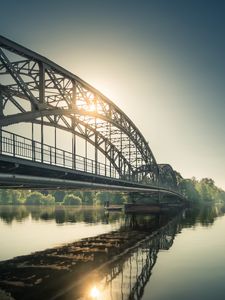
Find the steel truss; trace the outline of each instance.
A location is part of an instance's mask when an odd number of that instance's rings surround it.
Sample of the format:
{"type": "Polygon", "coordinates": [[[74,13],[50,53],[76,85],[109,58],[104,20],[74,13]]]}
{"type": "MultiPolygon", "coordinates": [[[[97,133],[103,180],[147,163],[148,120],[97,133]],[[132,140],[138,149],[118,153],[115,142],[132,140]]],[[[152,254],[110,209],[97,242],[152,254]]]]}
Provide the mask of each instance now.
{"type": "Polygon", "coordinates": [[[172,167],[168,164],[158,164],[159,170],[159,181],[160,185],[163,185],[164,187],[171,188],[174,190],[175,190],[178,188],[178,184],[176,176],[174,171],[172,167]]]}
{"type": "MultiPolygon", "coordinates": [[[[85,140],[85,146],[87,150],[87,143],[94,146],[96,166],[99,161],[99,153],[101,152],[109,163],[110,169],[115,170],[119,178],[125,180],[136,181],[154,185],[162,184],[162,178],[166,178],[165,173],[168,170],[170,175],[172,169],[159,167],[150,148],[148,143],[135,125],[122,110],[106,97],[90,85],[78,77],[44,57],[1,36],[0,37],[0,73],[1,77],[0,88],[0,127],[2,127],[23,122],[27,122],[31,124],[39,124],[41,127],[41,142],[43,146],[44,126],[48,126],[63,130],[71,133],[73,142],[72,149],[74,157],[77,155],[76,138],[79,137],[85,140]],[[8,114],[7,107],[11,105],[18,111],[16,113],[8,114]]],[[[89,155],[85,149],[85,156],[89,155]]],[[[42,162],[44,154],[42,153],[42,162]]]]}

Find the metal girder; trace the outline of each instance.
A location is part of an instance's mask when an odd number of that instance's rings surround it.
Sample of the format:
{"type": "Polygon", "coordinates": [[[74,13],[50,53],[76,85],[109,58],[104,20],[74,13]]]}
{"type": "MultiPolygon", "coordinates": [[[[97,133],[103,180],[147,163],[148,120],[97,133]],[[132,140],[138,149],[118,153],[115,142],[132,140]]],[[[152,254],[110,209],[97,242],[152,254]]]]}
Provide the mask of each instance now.
{"type": "MultiPolygon", "coordinates": [[[[32,112],[28,112],[20,114],[17,114],[5,117],[0,120],[0,126],[5,126],[16,123],[21,122],[26,122],[41,116],[58,115],[66,115],[70,117],[71,118],[73,118],[76,114],[80,116],[89,116],[93,118],[97,118],[105,121],[108,122],[108,121],[113,125],[118,128],[124,133],[127,135],[126,140],[127,142],[130,139],[139,150],[140,151],[143,149],[139,147],[141,143],[137,143],[136,137],[132,134],[133,133],[128,131],[126,127],[124,127],[120,124],[117,123],[113,120],[109,119],[105,116],[97,113],[89,112],[91,111],[86,111],[83,109],[77,109],[79,108],[73,109],[55,108],[51,106],[48,106],[48,109],[43,109],[38,111],[32,112]]],[[[117,142],[125,141],[125,138],[121,140],[121,137],[117,137],[117,142]]],[[[144,155],[144,162],[147,159],[144,155]]],[[[149,162],[153,161],[153,165],[154,163],[153,159],[149,162]]],[[[145,152],[141,154],[145,155],[145,152]]],[[[114,141],[115,143],[115,139],[114,137],[114,141]]]]}
{"type": "Polygon", "coordinates": [[[1,48],[0,49],[0,59],[2,63],[7,70],[8,72],[13,78],[17,84],[21,89],[25,96],[27,96],[36,108],[38,108],[39,104],[37,100],[31,92],[30,90],[24,82],[19,73],[14,67],[1,48]]]}
{"type": "MultiPolygon", "coordinates": [[[[159,169],[153,154],[148,143],[139,130],[123,111],[110,100],[90,85],[75,75],[46,58],[12,41],[0,36],[0,75],[3,80],[0,84],[0,92],[6,99],[2,115],[0,119],[0,127],[6,126],[22,122],[27,122],[41,124],[43,134],[43,126],[53,126],[70,132],[82,138],[104,154],[107,159],[112,163],[120,176],[132,173],[132,176],[137,176],[141,180],[148,178],[157,185],[159,178],[159,169]],[[8,102],[10,102],[21,112],[8,114],[6,112],[8,102]],[[24,101],[30,102],[30,110],[24,108],[24,101]],[[8,82],[6,80],[10,75],[12,80],[8,82]],[[14,54],[17,58],[12,58],[14,54]]],[[[98,159],[96,151],[96,159],[98,159]]]]}
{"type": "Polygon", "coordinates": [[[177,184],[177,179],[174,171],[172,167],[168,164],[160,164],[158,165],[159,169],[159,182],[165,186],[173,188],[173,189],[177,189],[178,183],[177,184]]]}
{"type": "MultiPolygon", "coordinates": [[[[123,175],[122,169],[126,168],[127,174],[132,174],[133,170],[131,165],[127,159],[119,153],[118,149],[107,139],[103,136],[101,134],[97,133],[98,137],[99,138],[97,144],[94,140],[93,141],[89,135],[86,135],[80,131],[78,125],[74,129],[70,127],[65,128],[64,126],[58,124],[57,127],[60,129],[73,133],[82,138],[84,138],[92,145],[96,147],[102,153],[103,153],[112,164],[115,168],[120,176],[120,178],[123,178],[124,173],[123,175]],[[123,162],[122,163],[123,168],[120,168],[118,159],[123,162]]],[[[42,121],[43,124],[48,126],[55,127],[55,125],[53,122],[49,123],[42,121]]],[[[41,124],[41,121],[35,119],[32,123],[41,124]]],[[[96,132],[90,127],[88,127],[89,131],[94,133],[95,136],[96,132]]],[[[79,124],[84,125],[86,126],[86,124],[79,123],[79,124]]]]}

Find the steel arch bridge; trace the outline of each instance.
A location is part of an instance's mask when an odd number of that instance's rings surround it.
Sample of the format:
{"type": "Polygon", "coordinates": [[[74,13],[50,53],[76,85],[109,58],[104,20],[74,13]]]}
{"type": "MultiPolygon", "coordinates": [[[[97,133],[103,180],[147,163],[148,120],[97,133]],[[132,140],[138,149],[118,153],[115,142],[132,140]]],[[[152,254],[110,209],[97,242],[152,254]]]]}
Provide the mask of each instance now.
{"type": "Polygon", "coordinates": [[[48,59],[0,35],[0,141],[0,181],[2,186],[12,185],[31,186],[48,186],[59,186],[63,184],[69,187],[76,183],[81,187],[82,183],[90,184],[94,182],[99,189],[105,185],[130,188],[158,189],[169,192],[178,193],[176,176],[171,166],[158,164],[145,138],[129,117],[114,103],[86,82],[48,59]],[[70,135],[69,150],[65,148],[64,135],[70,135]],[[51,136],[51,144],[45,141],[51,136]]]}

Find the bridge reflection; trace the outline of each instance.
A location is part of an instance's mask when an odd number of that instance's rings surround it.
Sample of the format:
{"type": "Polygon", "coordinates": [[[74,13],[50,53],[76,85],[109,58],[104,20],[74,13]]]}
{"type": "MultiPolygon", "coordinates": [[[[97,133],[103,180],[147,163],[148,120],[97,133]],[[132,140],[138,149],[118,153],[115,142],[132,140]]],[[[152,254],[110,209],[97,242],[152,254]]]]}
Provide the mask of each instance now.
{"type": "Polygon", "coordinates": [[[136,230],[153,230],[154,235],[146,239],[128,252],[120,257],[104,269],[101,276],[99,275],[97,287],[99,286],[100,293],[98,299],[102,299],[113,300],[117,299],[128,300],[137,300],[142,298],[146,284],[148,283],[151,277],[153,269],[156,263],[158,254],[161,251],[168,251],[172,246],[176,235],[181,232],[182,228],[190,227],[197,223],[201,223],[202,226],[211,226],[216,218],[224,214],[224,206],[209,206],[207,207],[200,207],[190,210],[184,210],[177,216],[171,219],[172,216],[165,215],[151,216],[139,216],[134,214],[129,216],[125,223],[127,227],[136,230]]]}
{"type": "MultiPolygon", "coordinates": [[[[178,216],[160,229],[152,236],[147,238],[125,254],[121,256],[115,261],[101,271],[102,276],[98,274],[98,283],[95,282],[96,286],[99,287],[99,295],[94,299],[111,299],[109,300],[118,299],[141,299],[146,284],[150,279],[152,270],[156,262],[158,253],[161,250],[169,250],[173,243],[175,236],[181,229],[180,216],[178,216]]],[[[132,227],[136,224],[136,229],[146,228],[146,221],[142,225],[139,218],[134,224],[134,215],[130,223],[132,227]]],[[[149,220],[149,224],[152,229],[153,219],[157,223],[160,216],[149,220]]]]}
{"type": "MultiPolygon", "coordinates": [[[[212,224],[216,217],[224,214],[224,207],[204,207],[183,211],[175,215],[162,214],[156,215],[132,215],[126,216],[119,229],[109,233],[85,239],[63,246],[15,258],[0,264],[0,287],[11,293],[14,298],[23,300],[56,299],[66,300],[83,299],[102,299],[107,300],[124,299],[141,299],[147,283],[150,279],[159,252],[169,250],[173,244],[175,236],[185,227],[189,227],[200,222],[204,227],[212,224]]],[[[110,214],[104,215],[100,213],[97,219],[107,223],[112,221],[110,214]]],[[[81,220],[85,220],[90,213],[81,213],[81,220]]],[[[3,220],[6,212],[2,211],[0,216],[3,220]]],[[[50,217],[54,218],[54,212],[50,217]]]]}

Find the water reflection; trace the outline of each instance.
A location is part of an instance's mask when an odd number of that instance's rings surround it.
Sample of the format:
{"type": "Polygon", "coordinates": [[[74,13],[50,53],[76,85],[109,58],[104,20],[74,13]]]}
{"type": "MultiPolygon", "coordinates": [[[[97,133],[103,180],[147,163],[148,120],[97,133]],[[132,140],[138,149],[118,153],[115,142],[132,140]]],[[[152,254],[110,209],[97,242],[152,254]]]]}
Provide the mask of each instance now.
{"type": "Polygon", "coordinates": [[[185,227],[192,227],[197,225],[198,224],[208,227],[213,225],[216,218],[221,216],[224,215],[225,211],[225,206],[221,204],[219,205],[207,205],[194,207],[191,209],[185,211],[185,217],[184,219],[185,223],[185,227]]]}
{"type": "MultiPolygon", "coordinates": [[[[126,217],[125,227],[131,229],[143,231],[149,230],[156,233],[152,236],[148,237],[129,251],[103,268],[99,268],[98,275],[94,274],[91,281],[94,282],[93,287],[88,287],[90,299],[105,299],[109,300],[142,299],[144,292],[145,286],[150,280],[153,268],[156,263],[159,251],[167,251],[172,247],[175,236],[180,233],[183,228],[196,226],[197,224],[201,224],[203,226],[212,226],[217,217],[224,215],[225,210],[225,206],[203,206],[181,212],[178,216],[159,215],[157,216],[139,216],[134,214],[126,217]]],[[[72,296],[68,294],[63,299],[69,300],[76,295],[72,296]]],[[[83,299],[89,299],[88,292],[83,294],[83,299]]]]}
{"type": "Polygon", "coordinates": [[[101,295],[100,289],[95,286],[90,290],[90,297],[93,299],[98,299],[102,296],[101,295]]]}
{"type": "MultiPolygon", "coordinates": [[[[153,281],[151,276],[160,251],[166,252],[171,249],[177,234],[181,233],[183,228],[195,227],[199,224],[204,227],[212,226],[217,217],[224,215],[225,206],[219,206],[207,206],[197,207],[177,213],[173,211],[169,214],[145,215],[139,215],[135,214],[125,215],[121,213],[110,213],[106,214],[102,209],[81,208],[45,207],[17,207],[16,209],[11,207],[0,207],[0,218],[9,225],[13,220],[20,221],[30,218],[45,222],[47,229],[49,225],[48,220],[54,220],[58,224],[82,222],[90,223],[93,222],[100,222],[104,225],[119,219],[123,220],[118,228],[114,231],[114,235],[111,234],[103,239],[96,238],[85,240],[85,244],[80,243],[80,246],[75,244],[67,249],[50,250],[36,257],[35,259],[45,260],[48,267],[50,256],[53,261],[55,266],[57,258],[60,267],[62,256],[67,264],[65,269],[61,269],[59,278],[56,275],[56,271],[45,270],[48,278],[44,276],[38,286],[40,295],[36,296],[32,294],[32,299],[57,299],[65,300],[84,299],[124,300],[129,299],[142,299],[146,289],[146,284],[153,281]],[[88,255],[92,254],[92,260],[79,262],[80,257],[85,253],[88,255]],[[54,293],[57,293],[51,298],[44,295],[48,292],[52,294],[52,280],[54,277],[54,293]],[[123,237],[125,238],[129,232],[129,242],[125,248],[121,242],[123,237]],[[136,236],[142,236],[137,244],[136,236]]],[[[33,261],[27,265],[32,267],[34,271],[35,266],[33,261]]],[[[21,266],[25,269],[25,264],[21,262],[21,266]]],[[[36,268],[38,269],[40,262],[38,261],[36,268]]],[[[23,297],[17,299],[29,299],[23,297]]],[[[43,267],[39,270],[43,271],[43,267]]]]}
{"type": "Polygon", "coordinates": [[[20,222],[24,221],[30,217],[35,221],[44,221],[55,220],[56,224],[73,223],[81,222],[88,223],[99,223],[106,224],[111,223],[118,220],[119,213],[115,212],[108,214],[101,208],[86,207],[82,207],[76,208],[77,207],[55,206],[19,206],[5,206],[1,205],[0,208],[0,220],[7,224],[10,224],[14,221],[20,222]]]}
{"type": "Polygon", "coordinates": [[[123,222],[123,215],[117,212],[106,215],[104,209],[93,207],[80,207],[48,206],[0,206],[0,228],[1,236],[0,261],[21,255],[25,255],[35,251],[39,251],[57,246],[64,243],[73,242],[85,238],[105,233],[120,228],[123,222]]]}
{"type": "MultiPolygon", "coordinates": [[[[155,219],[150,215],[143,216],[132,214],[128,216],[124,216],[117,212],[106,213],[101,207],[82,207],[50,206],[11,206],[0,205],[0,219],[6,224],[10,224],[14,221],[19,222],[26,221],[30,216],[33,221],[45,221],[54,220],[58,224],[82,222],[89,223],[98,223],[107,224],[117,220],[121,217],[125,218],[126,226],[132,227],[137,229],[140,225],[142,230],[147,223],[149,227],[149,221],[155,219]]],[[[185,212],[187,225],[192,226],[199,223],[204,226],[209,226],[213,225],[215,218],[225,213],[225,206],[222,205],[218,206],[208,206],[206,205],[193,208],[190,210],[185,212]]]]}
{"type": "MultiPolygon", "coordinates": [[[[146,284],[149,280],[151,276],[151,272],[157,260],[157,255],[160,250],[168,250],[172,245],[176,234],[180,232],[182,227],[180,221],[183,215],[180,215],[160,228],[153,236],[146,238],[147,239],[136,246],[128,253],[119,258],[100,270],[99,269],[98,275],[91,280],[96,283],[93,295],[93,299],[105,299],[109,300],[120,299],[141,299],[146,284]],[[99,288],[95,289],[97,285],[99,288]]],[[[136,218],[135,224],[138,224],[138,229],[143,228],[142,225],[147,223],[148,226],[154,222],[141,222],[141,218],[136,218]]],[[[72,299],[72,295],[71,298],[67,295],[64,299],[72,299]]],[[[160,220],[160,225],[162,225],[165,221],[160,220]]],[[[156,220],[160,217],[152,217],[156,220]]],[[[88,299],[87,295],[82,299],[88,299]]]]}

